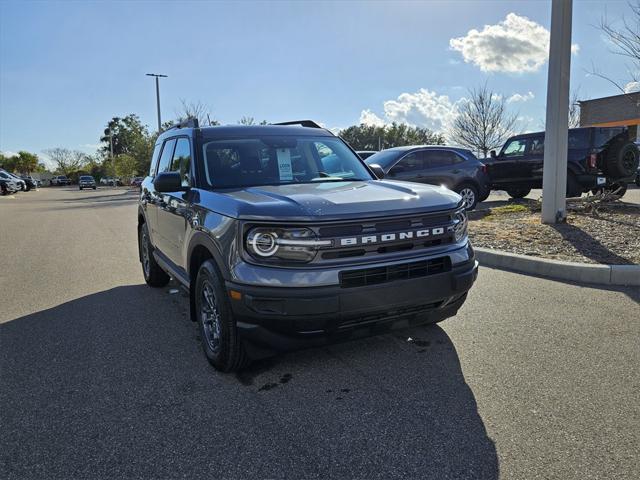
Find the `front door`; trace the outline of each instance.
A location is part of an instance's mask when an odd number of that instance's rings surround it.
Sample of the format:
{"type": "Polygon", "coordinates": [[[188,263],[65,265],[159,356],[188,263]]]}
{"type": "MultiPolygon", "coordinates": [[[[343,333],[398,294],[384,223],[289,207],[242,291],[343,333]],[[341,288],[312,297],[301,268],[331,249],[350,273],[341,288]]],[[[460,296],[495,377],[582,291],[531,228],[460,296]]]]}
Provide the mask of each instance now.
{"type": "MultiPolygon", "coordinates": [[[[187,222],[189,206],[189,192],[179,191],[177,192],[165,192],[161,194],[161,199],[158,210],[158,227],[162,243],[161,250],[177,267],[185,268],[182,251],[187,230],[187,222]]],[[[164,171],[171,172],[179,172],[182,180],[182,187],[191,187],[191,173],[190,169],[192,155],[189,137],[178,137],[176,141],[174,152],[170,162],[164,171]]]]}
{"type": "Polygon", "coordinates": [[[518,138],[508,141],[498,156],[491,162],[487,165],[489,175],[494,188],[498,188],[502,185],[508,186],[510,184],[519,183],[525,176],[521,170],[524,165],[519,161],[524,159],[530,139],[528,138],[518,138]]]}

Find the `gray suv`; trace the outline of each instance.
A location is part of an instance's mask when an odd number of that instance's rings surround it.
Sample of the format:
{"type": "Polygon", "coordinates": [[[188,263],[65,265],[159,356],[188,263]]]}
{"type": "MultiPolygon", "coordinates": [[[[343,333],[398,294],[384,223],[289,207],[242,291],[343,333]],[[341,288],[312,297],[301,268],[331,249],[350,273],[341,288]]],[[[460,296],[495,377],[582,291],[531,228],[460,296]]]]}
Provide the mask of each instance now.
{"type": "Polygon", "coordinates": [[[365,160],[368,165],[379,165],[384,171],[386,177],[404,181],[415,182],[446,186],[460,194],[468,210],[474,209],[478,202],[484,201],[490,193],[489,179],[486,167],[469,149],[437,145],[439,146],[405,146],[392,148],[381,151],[370,156],[365,160]]]}
{"type": "Polygon", "coordinates": [[[449,190],[426,185],[380,180],[344,141],[310,121],[262,126],[227,126],[200,128],[193,119],[162,133],[156,142],[149,175],[142,181],[138,213],[139,255],[145,280],[152,287],[164,287],[172,277],[189,291],[191,318],[199,324],[205,355],[221,372],[241,369],[250,359],[264,357],[280,351],[328,343],[424,323],[435,323],[457,314],[477,276],[477,263],[467,236],[466,213],[460,196],[449,190]]]}

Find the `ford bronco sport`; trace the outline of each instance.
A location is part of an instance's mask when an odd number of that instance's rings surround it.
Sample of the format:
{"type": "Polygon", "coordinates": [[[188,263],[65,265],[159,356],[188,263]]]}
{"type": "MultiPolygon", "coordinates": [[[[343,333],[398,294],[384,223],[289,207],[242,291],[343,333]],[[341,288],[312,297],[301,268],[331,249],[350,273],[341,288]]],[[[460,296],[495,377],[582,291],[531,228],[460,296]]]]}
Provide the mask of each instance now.
{"type": "MultiPolygon", "coordinates": [[[[625,190],[627,183],[633,182],[638,163],[638,146],[629,139],[629,130],[625,127],[582,127],[568,130],[567,197],[576,197],[586,192],[602,189],[625,190]]],[[[486,163],[492,190],[505,190],[512,198],[524,198],[532,188],[541,188],[544,157],[544,131],[515,136],[508,139],[498,155],[493,150],[490,158],[481,160],[486,163]]]]}
{"type": "Polygon", "coordinates": [[[146,282],[153,287],[164,287],[172,276],[189,291],[191,318],[199,323],[204,352],[211,363],[221,371],[238,370],[252,358],[264,357],[279,351],[322,344],[413,325],[438,322],[456,314],[477,276],[477,263],[467,236],[467,219],[461,197],[447,188],[379,179],[344,141],[310,121],[261,126],[223,126],[199,128],[195,120],[188,120],[161,134],[156,142],[149,175],[142,181],[138,214],[139,256],[146,282]]]}

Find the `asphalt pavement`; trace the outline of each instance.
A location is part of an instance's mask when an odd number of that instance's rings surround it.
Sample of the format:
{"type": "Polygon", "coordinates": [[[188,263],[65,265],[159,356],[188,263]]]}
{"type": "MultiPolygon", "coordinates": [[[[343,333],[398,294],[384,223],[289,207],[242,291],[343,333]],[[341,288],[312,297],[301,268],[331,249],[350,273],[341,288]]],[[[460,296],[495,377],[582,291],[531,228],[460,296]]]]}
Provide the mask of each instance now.
{"type": "Polygon", "coordinates": [[[137,256],[135,195],[121,188],[82,192],[60,186],[0,199],[0,478],[239,478],[244,478],[629,479],[640,478],[640,289],[604,289],[558,282],[484,268],[459,315],[442,323],[327,347],[291,353],[259,363],[239,375],[217,374],[204,359],[196,326],[188,318],[187,298],[169,288],[155,289],[145,286],[137,256]]]}

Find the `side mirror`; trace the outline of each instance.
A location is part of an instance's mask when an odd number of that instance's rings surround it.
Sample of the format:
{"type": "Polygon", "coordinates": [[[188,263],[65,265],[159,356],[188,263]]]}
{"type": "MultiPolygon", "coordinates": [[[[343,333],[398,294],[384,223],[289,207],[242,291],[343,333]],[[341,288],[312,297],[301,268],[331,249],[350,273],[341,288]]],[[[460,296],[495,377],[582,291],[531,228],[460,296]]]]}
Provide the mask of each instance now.
{"type": "Polygon", "coordinates": [[[371,169],[378,179],[382,179],[385,177],[385,173],[383,169],[380,165],[376,164],[370,164],[369,167],[371,169]]]}
{"type": "Polygon", "coordinates": [[[497,156],[497,154],[495,150],[491,150],[490,153],[490,157],[492,158],[496,158],[497,156]]]}
{"type": "Polygon", "coordinates": [[[164,172],[158,174],[153,181],[154,187],[157,192],[163,193],[170,192],[185,191],[187,188],[182,186],[181,178],[179,172],[164,172]]]}

